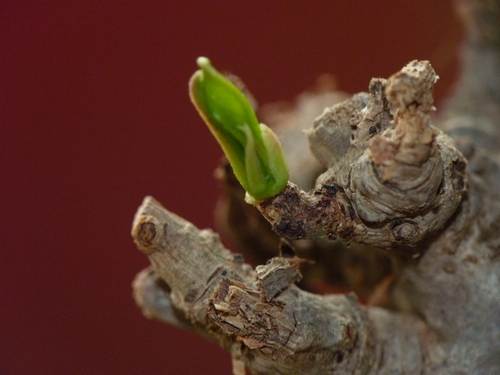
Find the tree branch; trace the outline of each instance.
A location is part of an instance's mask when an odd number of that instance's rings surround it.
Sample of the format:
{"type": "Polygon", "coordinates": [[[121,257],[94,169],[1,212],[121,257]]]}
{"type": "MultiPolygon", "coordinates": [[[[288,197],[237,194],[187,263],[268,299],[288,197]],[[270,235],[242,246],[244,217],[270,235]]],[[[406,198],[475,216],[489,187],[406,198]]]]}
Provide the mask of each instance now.
{"type": "MultiPolygon", "coordinates": [[[[153,266],[139,274],[134,283],[134,297],[146,315],[202,334],[217,341],[232,354],[234,375],[244,375],[247,369],[257,374],[433,374],[500,374],[500,353],[495,343],[500,342],[499,298],[500,274],[500,157],[498,144],[500,111],[498,70],[500,59],[500,6],[498,0],[460,1],[469,30],[464,56],[465,66],[458,90],[440,126],[450,132],[453,140],[431,125],[432,89],[437,77],[427,61],[414,61],[388,79],[372,79],[368,94],[363,93],[325,110],[308,133],[313,153],[327,170],[318,178],[315,188],[308,194],[290,182],[276,197],[260,202],[257,207],[279,235],[291,238],[340,238],[354,244],[348,249],[339,242],[314,240],[307,243],[331,251],[323,267],[332,273],[348,267],[344,254],[355,253],[365,243],[364,259],[375,253],[375,247],[391,248],[396,271],[380,283],[373,298],[386,300],[391,310],[359,305],[354,294],[322,296],[306,293],[293,284],[300,279],[301,259],[284,254],[253,270],[241,257],[226,250],[213,232],[196,228],[190,223],[166,210],[150,196],[146,198],[135,217],[132,234],[139,249],[149,257],[153,266]]],[[[254,208],[246,205],[235,236],[240,236],[248,247],[264,245],[263,257],[279,240],[267,230],[265,239],[251,240],[251,236],[261,236],[263,224],[256,217],[254,208]]],[[[226,209],[240,210],[241,192],[232,182],[230,171],[225,168],[220,175],[230,191],[226,209]]],[[[384,263],[380,257],[366,263],[369,274],[384,263]]],[[[317,169],[307,173],[301,183],[306,186],[317,169]]],[[[226,214],[227,221],[238,216],[235,211],[226,214]]],[[[386,268],[376,280],[387,274],[386,268]]]]}
{"type": "MultiPolygon", "coordinates": [[[[430,125],[430,112],[432,108],[432,89],[437,77],[429,63],[414,61],[387,80],[373,79],[370,85],[370,93],[364,110],[356,109],[363,104],[363,97],[359,96],[334,106],[330,113],[332,118],[326,119],[324,115],[309,134],[310,141],[320,143],[320,150],[344,133],[347,126],[351,127],[351,147],[346,151],[332,149],[331,167],[317,180],[317,188],[309,193],[303,192],[291,183],[277,196],[261,202],[257,206],[279,235],[292,239],[325,237],[332,238],[338,236],[347,242],[351,241],[386,248],[413,246],[441,229],[457,209],[466,190],[465,160],[452,144],[450,139],[436,128],[430,125]],[[391,106],[397,110],[392,122],[391,106]],[[325,131],[328,126],[332,131],[325,131]]],[[[316,150],[316,143],[312,143],[311,147],[316,150]]]]}
{"type": "Polygon", "coordinates": [[[134,283],[134,294],[138,303],[147,314],[179,326],[201,330],[230,350],[235,362],[235,373],[241,374],[242,362],[254,373],[310,374],[340,373],[389,373],[395,369],[410,370],[427,368],[430,360],[421,340],[429,340],[429,335],[422,323],[414,318],[386,312],[376,308],[362,309],[354,295],[319,296],[302,291],[292,284],[300,277],[298,270],[301,260],[297,258],[274,258],[264,266],[260,266],[253,272],[242,260],[240,256],[232,254],[222,246],[215,234],[208,230],[198,230],[191,224],[166,210],[151,197],[146,197],[135,218],[132,233],[138,248],[148,256],[153,266],[154,274],[149,268],[140,274],[134,283]],[[393,351],[402,345],[408,350],[393,351]]]}

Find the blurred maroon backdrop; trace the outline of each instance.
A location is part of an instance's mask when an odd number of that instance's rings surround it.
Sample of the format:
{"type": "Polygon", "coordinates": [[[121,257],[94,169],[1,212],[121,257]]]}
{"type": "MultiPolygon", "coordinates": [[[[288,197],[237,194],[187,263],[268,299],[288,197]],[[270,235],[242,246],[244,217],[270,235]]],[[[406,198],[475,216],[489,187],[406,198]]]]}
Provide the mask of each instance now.
{"type": "Polygon", "coordinates": [[[457,71],[455,52],[462,33],[449,1],[392,2],[304,1],[245,2],[241,1],[120,1],[50,1],[24,2],[4,0],[0,6],[0,132],[2,242],[0,270],[1,309],[0,374],[231,374],[230,357],[215,344],[179,330],[144,318],[131,297],[131,283],[136,273],[149,264],[145,256],[136,250],[129,235],[133,214],[145,195],[153,195],[167,207],[201,227],[212,227],[212,212],[219,187],[211,174],[222,153],[188,100],[187,79],[196,70],[195,59],[201,55],[209,56],[217,68],[230,70],[241,76],[261,103],[291,98],[314,83],[316,77],[328,71],[336,74],[341,89],[350,92],[366,90],[371,76],[387,77],[413,59],[430,59],[441,78],[435,90],[439,102],[449,91],[457,71]]]}

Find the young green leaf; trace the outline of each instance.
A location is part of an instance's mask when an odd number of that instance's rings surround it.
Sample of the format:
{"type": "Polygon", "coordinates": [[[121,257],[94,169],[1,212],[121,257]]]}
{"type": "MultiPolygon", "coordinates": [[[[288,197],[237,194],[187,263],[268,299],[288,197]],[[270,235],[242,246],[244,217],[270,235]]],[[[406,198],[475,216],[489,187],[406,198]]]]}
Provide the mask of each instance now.
{"type": "Polygon", "coordinates": [[[199,57],[197,63],[201,69],[194,73],[189,83],[191,100],[221,146],[231,164],[237,178],[250,197],[249,201],[260,201],[277,195],[286,185],[289,175],[281,145],[277,137],[267,126],[259,123],[253,110],[242,92],[211,65],[210,60],[204,57],[199,57]]]}

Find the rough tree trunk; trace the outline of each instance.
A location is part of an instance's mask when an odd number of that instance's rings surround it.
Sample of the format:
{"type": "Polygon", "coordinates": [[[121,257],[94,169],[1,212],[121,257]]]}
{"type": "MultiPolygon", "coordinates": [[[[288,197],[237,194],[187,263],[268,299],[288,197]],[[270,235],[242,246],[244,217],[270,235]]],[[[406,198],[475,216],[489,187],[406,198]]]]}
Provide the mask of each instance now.
{"type": "Polygon", "coordinates": [[[243,202],[243,192],[226,164],[217,171],[225,189],[218,207],[219,227],[258,262],[272,257],[266,264],[254,268],[244,262],[243,257],[226,250],[212,231],[199,229],[162,207],[154,198],[146,197],[134,219],[132,235],[139,249],[148,256],[153,266],[141,272],[134,282],[134,297],[146,315],[194,331],[217,341],[232,353],[234,373],[280,374],[500,374],[500,69],[500,1],[462,1],[458,5],[469,31],[463,50],[463,71],[456,94],[449,101],[445,114],[432,125],[432,90],[437,77],[429,62],[414,61],[387,79],[372,79],[368,92],[348,97],[328,90],[303,95],[295,108],[264,107],[259,116],[284,136],[284,148],[291,166],[291,181],[278,196],[251,206],[243,202]],[[318,289],[316,281],[325,277],[330,284],[356,293],[324,295],[310,293],[318,289]],[[305,152],[304,145],[294,134],[314,124],[307,133],[312,153],[305,152]],[[315,258],[316,266],[294,255],[294,247],[302,258],[315,258]],[[282,254],[275,256],[279,246],[282,254]]]}

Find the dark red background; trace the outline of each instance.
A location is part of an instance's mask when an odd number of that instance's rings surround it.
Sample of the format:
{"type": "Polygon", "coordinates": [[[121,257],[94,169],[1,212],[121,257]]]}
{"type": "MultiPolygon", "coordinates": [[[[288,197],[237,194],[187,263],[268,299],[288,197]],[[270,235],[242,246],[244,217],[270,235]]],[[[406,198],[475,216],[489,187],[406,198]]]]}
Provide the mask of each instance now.
{"type": "Polygon", "coordinates": [[[217,184],[211,175],[221,152],[188,100],[187,81],[196,68],[196,56],[208,55],[216,67],[230,70],[241,76],[261,103],[291,98],[312,84],[317,76],[325,72],[336,73],[340,87],[349,92],[365,91],[371,76],[387,77],[412,59],[430,59],[442,79],[435,88],[438,101],[448,92],[457,72],[454,56],[461,32],[448,1],[429,0],[416,2],[285,1],[259,2],[227,1],[151,1],[143,2],[73,1],[1,2],[0,9],[1,229],[0,289],[1,293],[0,374],[231,374],[230,359],[218,346],[188,333],[144,318],[132,299],[130,285],[136,273],[149,264],[145,256],[136,250],[129,234],[133,216],[144,195],[152,194],[170,209],[202,227],[212,227],[212,210],[217,196],[217,184]]]}

